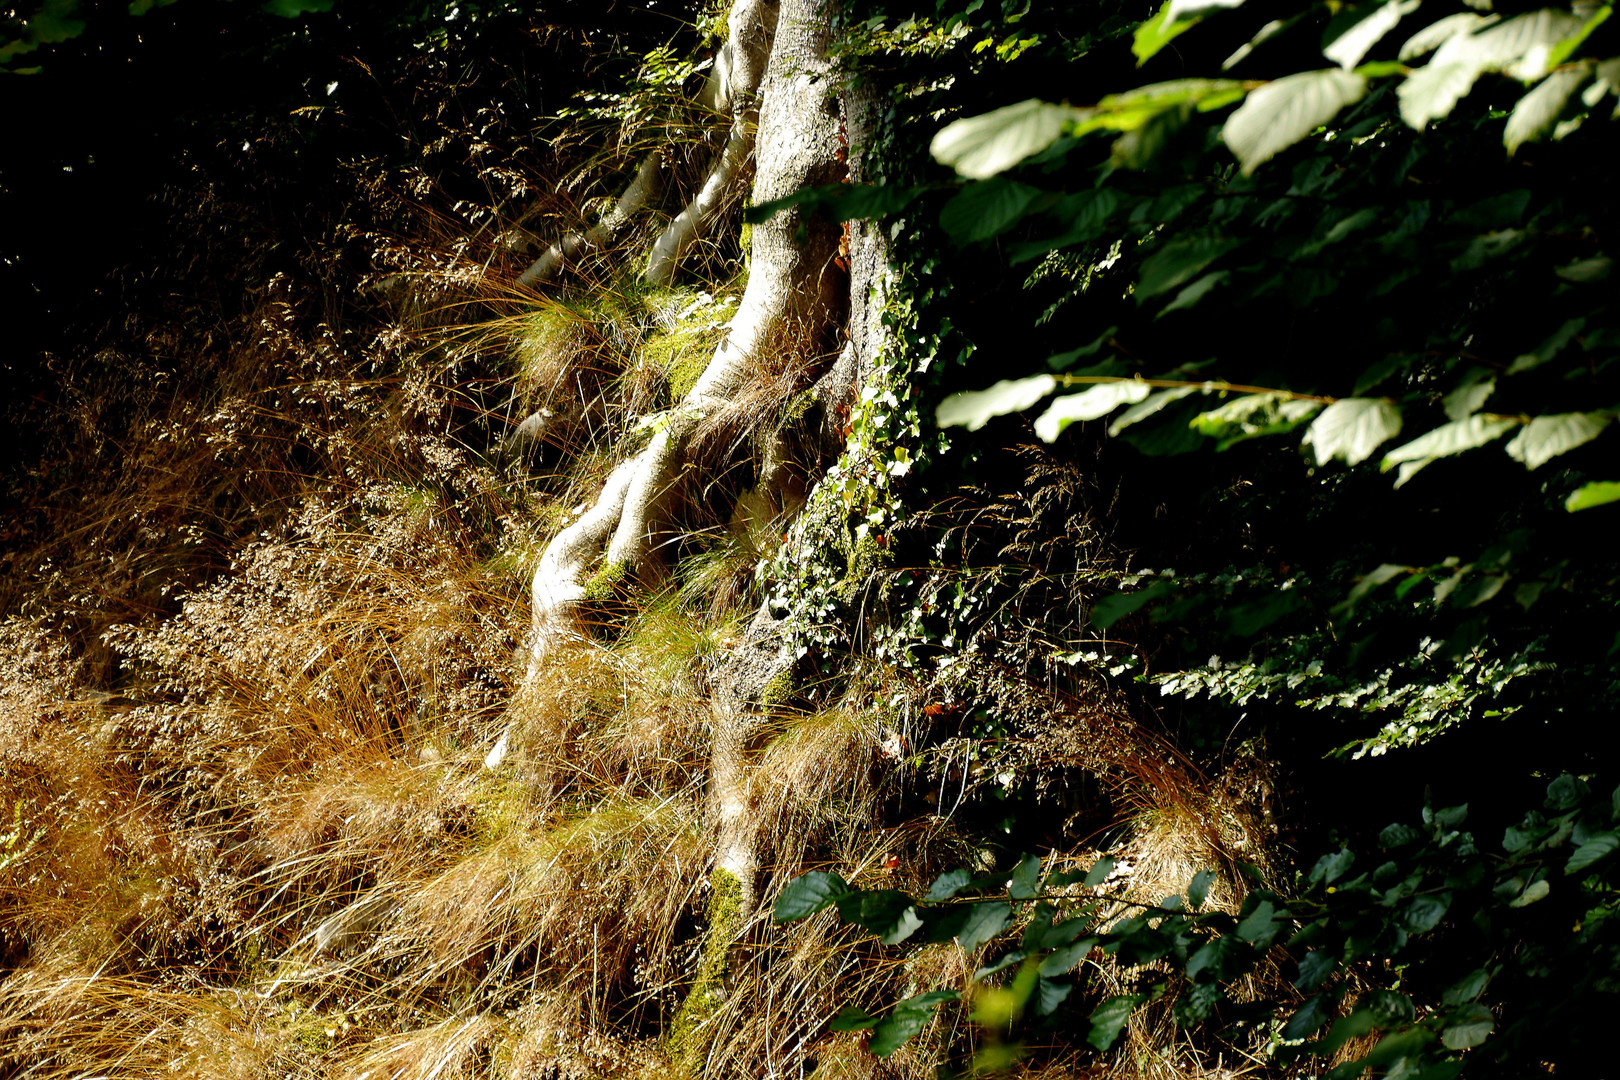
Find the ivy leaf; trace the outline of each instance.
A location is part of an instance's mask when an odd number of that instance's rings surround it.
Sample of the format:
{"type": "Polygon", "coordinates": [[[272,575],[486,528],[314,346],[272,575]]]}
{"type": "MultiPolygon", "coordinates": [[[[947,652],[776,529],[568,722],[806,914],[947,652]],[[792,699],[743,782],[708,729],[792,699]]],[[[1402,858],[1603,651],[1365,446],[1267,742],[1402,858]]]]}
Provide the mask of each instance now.
{"type": "Polygon", "coordinates": [[[1559,414],[1536,417],[1529,422],[1515,439],[1506,446],[1507,453],[1533,471],[1551,459],[1578,447],[1597,437],[1612,421],[1614,415],[1605,412],[1559,414]]]}
{"type": "Polygon", "coordinates": [[[1551,130],[1572,94],[1589,78],[1590,69],[1578,67],[1553,72],[1519,101],[1508,118],[1504,132],[1504,143],[1510,158],[1524,142],[1538,140],[1551,130]]]}
{"type": "Polygon", "coordinates": [[[986,179],[1010,168],[1026,158],[1047,148],[1061,135],[1066,124],[1087,115],[1081,110],[1031,99],[976,116],[954,121],[936,134],[930,144],[930,153],[938,161],[970,179],[986,179]]]}
{"type": "Polygon", "coordinates": [[[1007,925],[1011,914],[1011,906],[1004,902],[988,902],[974,905],[967,922],[958,936],[958,940],[962,948],[970,953],[995,936],[1007,925]]]}
{"type": "Polygon", "coordinates": [[[1620,849],[1620,836],[1613,832],[1603,832],[1593,836],[1575,850],[1566,864],[1565,872],[1571,874],[1584,869],[1620,849]]]}
{"type": "Polygon", "coordinates": [[[1022,216],[1033,201],[1041,194],[1039,189],[998,176],[965,187],[944,206],[940,214],[941,227],[958,243],[971,243],[990,239],[1006,230],[1022,216]]]}
{"type": "Polygon", "coordinates": [[[1307,431],[1303,445],[1313,448],[1316,464],[1320,467],[1336,457],[1353,466],[1367,459],[1377,447],[1400,432],[1402,423],[1400,411],[1386,399],[1346,398],[1331,404],[1320,414],[1307,431]]]}
{"type": "Polygon", "coordinates": [[[936,409],[936,422],[941,427],[965,426],[969,432],[979,430],[994,417],[1023,410],[1037,403],[1056,388],[1056,380],[1050,375],[1043,374],[1022,379],[999,381],[986,390],[961,392],[946,397],[936,409]]]}
{"type": "Polygon", "coordinates": [[[1566,510],[1570,512],[1582,510],[1620,500],[1620,482],[1606,481],[1594,481],[1586,484],[1569,495],[1565,503],[1566,510]]]}
{"type": "Polygon", "coordinates": [[[1401,18],[1418,9],[1421,0],[1388,0],[1384,4],[1361,12],[1360,17],[1334,38],[1323,51],[1323,55],[1346,70],[1354,69],[1374,45],[1396,27],[1401,18]]]}
{"type": "Polygon", "coordinates": [[[1362,76],[1340,69],[1326,69],[1287,76],[1252,91],[1243,104],[1227,121],[1222,130],[1222,137],[1239,161],[1244,175],[1251,175],[1258,166],[1329,121],[1345,106],[1359,100],[1366,93],[1366,80],[1362,76]]]}
{"type": "Polygon", "coordinates": [[[1521,423],[1517,418],[1470,415],[1463,419],[1442,426],[1386,453],[1379,467],[1384,473],[1399,464],[1400,470],[1395,486],[1401,487],[1420,470],[1436,460],[1487,444],[1521,423]]]}
{"type": "Polygon", "coordinates": [[[777,899],[773,911],[774,922],[782,923],[792,921],[818,912],[850,894],[851,889],[841,877],[834,873],[812,871],[789,882],[777,899]]]}
{"type": "Polygon", "coordinates": [[[1099,1052],[1106,1052],[1119,1037],[1127,1023],[1132,1009],[1141,999],[1139,995],[1117,995],[1108,999],[1091,1014],[1087,1042],[1099,1052]]]}
{"type": "Polygon", "coordinates": [[[1441,1034],[1441,1040],[1445,1048],[1456,1051],[1470,1049],[1483,1043],[1494,1028],[1494,1020],[1488,1009],[1478,1004],[1470,1004],[1462,1007],[1450,1016],[1441,1034]]]}
{"type": "Polygon", "coordinates": [[[929,991],[904,1000],[896,1004],[890,1014],[872,1027],[872,1037],[868,1048],[877,1057],[887,1057],[924,1029],[932,1019],[939,1004],[959,999],[955,991],[929,991]]]}
{"type": "Polygon", "coordinates": [[[1133,379],[1097,385],[1082,393],[1057,398],[1035,422],[1034,431],[1044,442],[1053,442],[1070,423],[1100,418],[1121,405],[1140,402],[1150,394],[1151,388],[1146,381],[1133,379]]]}

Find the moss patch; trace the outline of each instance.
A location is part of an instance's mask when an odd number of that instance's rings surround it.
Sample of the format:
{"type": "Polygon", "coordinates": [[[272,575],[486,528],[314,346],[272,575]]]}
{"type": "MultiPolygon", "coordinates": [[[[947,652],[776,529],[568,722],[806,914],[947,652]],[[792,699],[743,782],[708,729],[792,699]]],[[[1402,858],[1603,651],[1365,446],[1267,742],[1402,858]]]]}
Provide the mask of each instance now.
{"type": "Polygon", "coordinates": [[[736,876],[717,866],[711,876],[712,891],[708,906],[706,932],[701,960],[690,992],[678,1011],[666,1039],[669,1056],[681,1075],[690,1076],[699,1073],[705,1057],[703,1050],[707,1034],[704,1029],[724,1002],[732,939],[741,925],[742,883],[736,876]]]}
{"type": "Polygon", "coordinates": [[[628,568],[624,561],[618,560],[605,563],[587,579],[583,586],[583,599],[589,602],[604,602],[618,599],[621,594],[621,586],[627,576],[628,568]]]}
{"type": "Polygon", "coordinates": [[[791,698],[794,692],[795,686],[791,671],[782,671],[770,679],[760,691],[760,704],[763,709],[769,709],[786,704],[791,698]]]}

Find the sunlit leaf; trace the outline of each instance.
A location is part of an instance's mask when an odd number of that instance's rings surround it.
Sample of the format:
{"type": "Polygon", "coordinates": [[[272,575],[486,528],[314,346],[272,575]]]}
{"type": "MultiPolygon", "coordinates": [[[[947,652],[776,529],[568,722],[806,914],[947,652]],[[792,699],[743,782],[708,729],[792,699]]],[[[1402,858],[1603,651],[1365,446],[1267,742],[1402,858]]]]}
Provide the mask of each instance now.
{"type": "Polygon", "coordinates": [[[1244,103],[1227,121],[1222,130],[1222,137],[1239,161],[1245,175],[1252,173],[1258,166],[1329,121],[1345,106],[1359,100],[1366,92],[1366,80],[1362,76],[1340,69],[1326,69],[1287,76],[1251,91],[1244,103]]]}
{"type": "Polygon", "coordinates": [[[1121,405],[1140,402],[1149,395],[1151,388],[1144,380],[1124,380],[1117,382],[1100,384],[1082,393],[1057,398],[1034,423],[1035,433],[1044,441],[1053,442],[1068,425],[1074,422],[1096,419],[1106,415],[1121,405]]]}
{"type": "Polygon", "coordinates": [[[1613,414],[1605,412],[1588,412],[1547,415],[1533,418],[1506,448],[1507,454],[1533,470],[1555,457],[1574,449],[1597,437],[1612,422],[1613,414]]]}
{"type": "Polygon", "coordinates": [[[1108,434],[1115,437],[1126,428],[1159,412],[1172,403],[1199,391],[1199,387],[1181,387],[1161,391],[1154,393],[1125,411],[1110,424],[1108,434]]]}
{"type": "Polygon", "coordinates": [[[1323,51],[1323,55],[1346,70],[1355,68],[1370,49],[1396,26],[1403,17],[1417,10],[1422,0],[1389,0],[1372,9],[1330,43],[1323,51]]]}
{"type": "Polygon", "coordinates": [[[1365,460],[1383,443],[1399,434],[1402,424],[1401,412],[1388,400],[1367,398],[1346,398],[1329,405],[1312,423],[1302,444],[1312,449],[1317,466],[1338,458],[1353,466],[1365,460]]]}
{"type": "Polygon", "coordinates": [[[930,145],[930,152],[937,161],[972,179],[986,179],[1006,170],[1050,145],[1062,134],[1065,124],[1084,118],[1083,110],[1032,99],[983,114],[954,121],[936,134],[930,145]]]}
{"type": "Polygon", "coordinates": [[[1586,484],[1572,493],[1567,499],[1565,505],[1566,510],[1572,512],[1620,501],[1620,482],[1594,481],[1586,484]]]}
{"type": "Polygon", "coordinates": [[[1518,418],[1472,415],[1440,427],[1390,451],[1383,458],[1379,469],[1386,472],[1398,465],[1402,466],[1396,486],[1401,486],[1423,467],[1440,458],[1457,454],[1489,443],[1520,424],[1518,418]]]}
{"type": "Polygon", "coordinates": [[[1577,67],[1553,72],[1518,102],[1509,117],[1504,132],[1504,143],[1511,157],[1523,143],[1539,139],[1550,131],[1572,95],[1590,75],[1590,69],[1577,67]]]}
{"type": "Polygon", "coordinates": [[[1001,380],[985,390],[961,392],[946,397],[936,409],[936,422],[941,427],[965,426],[969,432],[979,430],[992,418],[1026,409],[1040,401],[1056,388],[1056,381],[1051,375],[1043,374],[1017,380],[1001,380]]]}

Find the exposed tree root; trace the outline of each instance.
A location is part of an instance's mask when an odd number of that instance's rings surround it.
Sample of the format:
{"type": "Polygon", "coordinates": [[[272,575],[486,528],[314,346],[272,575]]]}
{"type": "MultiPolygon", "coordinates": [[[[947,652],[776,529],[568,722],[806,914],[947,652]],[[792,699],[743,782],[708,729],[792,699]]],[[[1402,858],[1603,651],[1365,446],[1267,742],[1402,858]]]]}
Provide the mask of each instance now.
{"type": "MultiPolygon", "coordinates": [[[[711,74],[700,96],[701,104],[732,117],[731,131],[698,193],[665,228],[652,247],[644,277],[653,285],[671,285],[683,254],[706,233],[721,210],[739,195],[753,151],[759,117],[758,94],[777,20],[777,0],[734,0],[728,16],[729,38],[715,58],[711,74]]],[[[635,178],[594,227],[571,234],[551,246],[517,279],[520,286],[532,289],[555,279],[564,269],[594,251],[605,249],[624,236],[636,218],[661,192],[662,155],[656,151],[644,157],[635,178]]]]}

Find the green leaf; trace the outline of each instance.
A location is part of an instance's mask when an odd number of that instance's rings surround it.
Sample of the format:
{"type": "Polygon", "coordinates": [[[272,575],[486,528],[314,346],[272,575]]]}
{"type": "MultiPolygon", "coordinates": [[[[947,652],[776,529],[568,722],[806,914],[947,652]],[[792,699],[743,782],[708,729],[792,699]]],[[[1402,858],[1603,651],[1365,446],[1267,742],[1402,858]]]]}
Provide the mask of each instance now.
{"type": "Polygon", "coordinates": [[[1357,68],[1366,53],[1396,26],[1402,17],[1418,9],[1421,0],[1389,0],[1376,7],[1355,10],[1350,17],[1353,21],[1324,48],[1323,55],[1346,70],[1357,68]]]}
{"type": "Polygon", "coordinates": [[[1360,398],[1346,398],[1329,405],[1312,424],[1302,445],[1313,448],[1316,465],[1324,465],[1336,457],[1353,466],[1367,459],[1381,444],[1399,434],[1402,424],[1401,414],[1394,404],[1384,399],[1360,398]]]}
{"type": "MultiPolygon", "coordinates": [[[[1094,887],[1102,884],[1112,872],[1116,864],[1112,858],[1105,857],[1096,862],[1083,880],[1082,885],[1089,887],[1094,887]]],[[[1620,800],[1620,789],[1617,789],[1617,800],[1620,800]]]]}
{"type": "Polygon", "coordinates": [[[972,879],[970,872],[962,868],[957,868],[940,875],[930,887],[925,897],[927,901],[938,902],[950,899],[969,884],[972,879]]]}
{"type": "Polygon", "coordinates": [[[855,891],[835,901],[839,914],[845,921],[862,927],[886,944],[895,944],[906,938],[923,925],[908,894],[894,890],[855,891]]]}
{"type": "Polygon", "coordinates": [[[953,991],[929,991],[898,1002],[889,1015],[873,1026],[869,1049],[876,1057],[887,1057],[924,1029],[932,1019],[939,1004],[959,999],[959,995],[953,991]]]}
{"type": "Polygon", "coordinates": [[[1042,977],[1037,982],[1034,995],[1033,1013],[1038,1016],[1049,1016],[1067,998],[1074,988],[1072,982],[1058,982],[1042,977]]]}
{"type": "Polygon", "coordinates": [[[1602,832],[1591,837],[1574,851],[1565,866],[1565,872],[1572,874],[1584,869],[1620,849],[1620,836],[1613,832],[1602,832]]]}
{"type": "Polygon", "coordinates": [[[1204,275],[1180,290],[1171,303],[1161,310],[1157,318],[1176,310],[1183,310],[1195,306],[1207,294],[1231,277],[1230,272],[1223,270],[1204,275]]]}
{"type": "Polygon", "coordinates": [[[954,121],[935,135],[930,145],[930,152],[936,160],[970,179],[985,179],[1003,172],[1055,142],[1069,122],[1082,119],[1086,114],[1081,110],[1031,99],[983,114],[954,121]]]}
{"type": "Polygon", "coordinates": [[[1451,898],[1450,893],[1443,893],[1436,896],[1415,896],[1402,912],[1401,923],[1410,934],[1425,933],[1437,927],[1450,906],[1451,898]]]}
{"type": "Polygon", "coordinates": [[[946,397],[936,409],[936,423],[941,427],[965,426],[969,432],[979,430],[994,417],[1023,410],[1037,403],[1053,391],[1057,384],[1052,375],[1043,374],[1017,380],[1001,380],[986,390],[957,393],[946,397]]]}
{"type": "Polygon", "coordinates": [[[1315,950],[1307,953],[1299,962],[1299,973],[1294,985],[1300,990],[1308,992],[1317,988],[1337,968],[1337,960],[1328,950],[1315,950]]]}
{"type": "Polygon", "coordinates": [[[1322,856],[1313,867],[1308,879],[1312,883],[1331,884],[1345,873],[1354,862],[1354,854],[1348,849],[1342,849],[1338,852],[1322,856]]]}
{"type": "Polygon", "coordinates": [[[1057,398],[1035,422],[1034,431],[1044,442],[1053,442],[1070,423],[1095,419],[1106,415],[1121,405],[1143,401],[1152,390],[1145,381],[1133,379],[1097,385],[1082,393],[1057,398]]]}
{"type": "Polygon", "coordinates": [[[1214,881],[1214,874],[1207,870],[1202,870],[1195,875],[1189,885],[1187,891],[1188,903],[1191,910],[1196,911],[1203,906],[1207,898],[1210,884],[1214,881]]]}
{"type": "Polygon", "coordinates": [[[1566,773],[1561,775],[1549,784],[1545,804],[1548,809],[1556,811],[1564,811],[1573,809],[1590,796],[1591,790],[1585,781],[1566,773]]]}
{"type": "Polygon", "coordinates": [[[1286,76],[1250,92],[1244,103],[1227,121],[1222,130],[1222,137],[1239,161],[1244,175],[1252,174],[1257,167],[1329,121],[1345,106],[1359,100],[1366,93],[1366,80],[1362,76],[1340,69],[1326,69],[1286,76]]]}
{"type": "Polygon", "coordinates": [[[1606,412],[1558,414],[1533,418],[1506,447],[1507,453],[1533,471],[1551,459],[1585,444],[1598,436],[1613,419],[1613,414],[1606,412]]]}
{"type": "Polygon", "coordinates": [[[1494,392],[1496,384],[1488,368],[1476,367],[1469,370],[1463,379],[1443,400],[1447,418],[1453,421],[1461,421],[1479,410],[1494,392]]]}
{"type": "Polygon", "coordinates": [[[1242,241],[1236,238],[1217,236],[1201,236],[1168,243],[1143,263],[1135,294],[1138,303],[1167,291],[1189,280],[1223,255],[1241,245],[1242,241]]]}
{"type": "Polygon", "coordinates": [[[996,901],[977,904],[973,906],[967,922],[958,937],[961,948],[970,953],[1002,931],[1009,921],[1012,909],[1008,903],[996,901]]]}
{"type": "Polygon", "coordinates": [[[1520,908],[1528,906],[1546,897],[1550,892],[1550,883],[1543,879],[1532,882],[1518,897],[1509,903],[1509,908],[1520,908]]]}
{"type": "Polygon", "coordinates": [[[834,873],[812,871],[790,881],[776,900],[773,911],[773,920],[779,923],[792,921],[818,912],[850,894],[851,889],[841,877],[834,873]]]}
{"type": "Polygon", "coordinates": [[[1229,935],[1224,935],[1207,942],[1189,958],[1185,970],[1188,979],[1198,981],[1200,975],[1208,974],[1206,981],[1224,981],[1241,972],[1246,966],[1244,961],[1253,954],[1245,943],[1229,935]]]}
{"type": "Polygon", "coordinates": [[[1243,940],[1262,947],[1268,946],[1284,928],[1281,920],[1277,918],[1274,906],[1270,900],[1261,900],[1250,914],[1241,921],[1237,928],[1237,934],[1243,940]]]}
{"type": "Polygon", "coordinates": [[[1094,937],[1086,937],[1067,946],[1053,950],[1041,963],[1040,969],[1041,975],[1056,976],[1072,970],[1097,945],[1098,939],[1094,937]]]}
{"type": "Polygon", "coordinates": [[[1138,67],[1161,50],[1174,38],[1192,27],[1196,20],[1172,21],[1171,16],[1175,0],[1167,0],[1155,16],[1138,25],[1133,36],[1132,52],[1137,57],[1138,67]]]}
{"type": "Polygon", "coordinates": [[[1470,415],[1463,419],[1442,426],[1386,453],[1380,465],[1380,470],[1386,472],[1400,464],[1400,472],[1395,486],[1399,488],[1421,469],[1436,460],[1487,444],[1521,423],[1517,418],[1470,415]]]}
{"type": "Polygon", "coordinates": [[[1009,884],[1009,895],[1015,899],[1032,899],[1040,894],[1040,875],[1041,861],[1038,856],[1031,855],[1023,859],[1013,871],[1009,884]]]}
{"type": "Polygon", "coordinates": [[[1031,203],[1042,193],[1037,189],[1000,176],[967,185],[943,207],[940,216],[941,227],[958,243],[971,243],[990,239],[1005,231],[1023,215],[1031,203]]]}
{"type": "Polygon", "coordinates": [[[1573,512],[1586,509],[1620,500],[1620,482],[1591,481],[1569,495],[1565,503],[1566,511],[1573,512]]]}
{"type": "Polygon", "coordinates": [[[1573,68],[1553,72],[1518,102],[1509,117],[1504,130],[1504,144],[1510,157],[1526,142],[1538,140],[1551,130],[1574,92],[1591,76],[1588,68],[1573,68]]]}
{"type": "Polygon", "coordinates": [[[1445,1004],[1454,1005],[1477,999],[1484,990],[1489,981],[1490,975],[1485,969],[1476,969],[1454,984],[1443,993],[1442,999],[1445,1004]]]}
{"type": "Polygon", "coordinates": [[[1091,1014],[1087,1042],[1099,1052],[1106,1052],[1117,1040],[1127,1024],[1131,1011],[1141,998],[1137,995],[1117,995],[1108,999],[1091,1014]]]}
{"type": "Polygon", "coordinates": [[[331,10],[334,0],[267,0],[262,5],[262,10],[275,15],[288,18],[296,17],[307,12],[325,12],[331,10]]]}
{"type": "Polygon", "coordinates": [[[1315,1033],[1331,1017],[1331,1000],[1327,995],[1319,994],[1309,998],[1289,1019],[1282,1029],[1282,1038],[1290,1041],[1303,1039],[1315,1033]]]}
{"type": "Polygon", "coordinates": [[[1449,1016],[1441,1034],[1441,1041],[1447,1049],[1458,1051],[1474,1048],[1484,1042],[1494,1028],[1494,1020],[1488,1009],[1478,1004],[1469,1004],[1461,1007],[1449,1016]]]}
{"type": "Polygon", "coordinates": [[[1120,619],[1170,592],[1173,587],[1167,582],[1160,581],[1138,592],[1117,594],[1098,600],[1093,606],[1091,620],[1093,625],[1100,630],[1105,630],[1120,619]]]}
{"type": "Polygon", "coordinates": [[[880,1022],[881,1017],[871,1014],[856,1006],[850,1005],[841,1010],[829,1023],[829,1028],[834,1031],[850,1031],[868,1029],[880,1022]]]}
{"type": "Polygon", "coordinates": [[[1125,411],[1110,424],[1108,434],[1112,437],[1117,436],[1124,429],[1163,410],[1167,406],[1200,390],[1196,387],[1181,387],[1156,392],[1125,411]]]}

